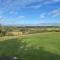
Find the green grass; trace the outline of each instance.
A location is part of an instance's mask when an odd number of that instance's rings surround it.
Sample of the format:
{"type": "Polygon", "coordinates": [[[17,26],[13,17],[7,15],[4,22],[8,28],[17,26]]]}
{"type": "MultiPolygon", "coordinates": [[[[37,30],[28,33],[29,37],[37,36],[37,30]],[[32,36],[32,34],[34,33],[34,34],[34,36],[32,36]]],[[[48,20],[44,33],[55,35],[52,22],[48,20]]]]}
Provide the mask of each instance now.
{"type": "Polygon", "coordinates": [[[0,36],[0,41],[1,39],[0,44],[0,56],[5,57],[3,56],[8,56],[6,57],[11,56],[11,57],[16,56],[17,58],[21,58],[23,60],[60,60],[60,32],[49,32],[45,33],[41,33],[28,35],[20,37],[13,37],[15,38],[11,37],[2,37],[2,39],[0,36]],[[3,39],[5,38],[5,40],[3,39]]]}

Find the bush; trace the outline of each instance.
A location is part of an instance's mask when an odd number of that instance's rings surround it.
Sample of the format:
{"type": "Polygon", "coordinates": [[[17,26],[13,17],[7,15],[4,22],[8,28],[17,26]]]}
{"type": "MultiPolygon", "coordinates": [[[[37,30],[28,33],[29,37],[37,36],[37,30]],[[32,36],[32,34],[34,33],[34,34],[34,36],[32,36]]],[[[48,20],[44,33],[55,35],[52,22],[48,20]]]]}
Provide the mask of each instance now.
{"type": "Polygon", "coordinates": [[[0,33],[0,37],[4,36],[2,35],[4,34],[0,33]]]}

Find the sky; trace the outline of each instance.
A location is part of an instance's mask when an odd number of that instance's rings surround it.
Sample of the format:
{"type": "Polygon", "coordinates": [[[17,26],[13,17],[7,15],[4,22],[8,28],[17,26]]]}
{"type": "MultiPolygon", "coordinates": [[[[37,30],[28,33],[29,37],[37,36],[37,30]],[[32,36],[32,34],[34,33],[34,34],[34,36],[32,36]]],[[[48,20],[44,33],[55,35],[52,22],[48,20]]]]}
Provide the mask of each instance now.
{"type": "Polygon", "coordinates": [[[31,25],[35,25],[43,23],[60,23],[60,0],[0,0],[0,24],[5,25],[29,25],[27,24],[31,25]]]}

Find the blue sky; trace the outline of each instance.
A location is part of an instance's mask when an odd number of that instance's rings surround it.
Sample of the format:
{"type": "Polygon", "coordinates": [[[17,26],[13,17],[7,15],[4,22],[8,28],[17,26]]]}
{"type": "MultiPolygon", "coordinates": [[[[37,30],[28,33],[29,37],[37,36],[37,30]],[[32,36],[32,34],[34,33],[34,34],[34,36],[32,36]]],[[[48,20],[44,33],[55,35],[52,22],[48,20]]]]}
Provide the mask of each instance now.
{"type": "Polygon", "coordinates": [[[47,23],[60,23],[60,0],[0,0],[0,24],[9,25],[20,25],[20,24],[22,25],[25,24],[23,25],[28,24],[34,24],[47,23]]]}

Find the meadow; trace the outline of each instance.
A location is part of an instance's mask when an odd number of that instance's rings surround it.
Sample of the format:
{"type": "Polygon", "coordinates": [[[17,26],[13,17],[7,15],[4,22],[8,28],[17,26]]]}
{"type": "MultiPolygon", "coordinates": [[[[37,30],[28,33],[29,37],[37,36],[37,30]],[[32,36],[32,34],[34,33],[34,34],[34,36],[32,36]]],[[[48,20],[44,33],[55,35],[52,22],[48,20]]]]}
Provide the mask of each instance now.
{"type": "Polygon", "coordinates": [[[29,34],[30,35],[20,36],[12,36],[0,37],[0,57],[14,57],[14,56],[18,58],[18,60],[60,60],[60,32],[45,32],[43,33],[29,34]]]}

